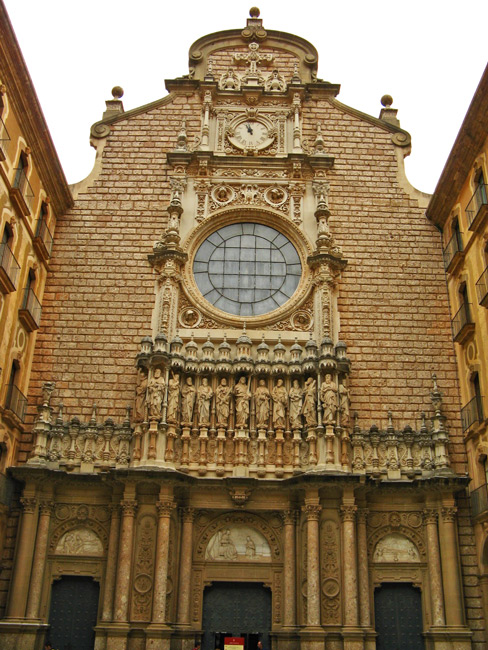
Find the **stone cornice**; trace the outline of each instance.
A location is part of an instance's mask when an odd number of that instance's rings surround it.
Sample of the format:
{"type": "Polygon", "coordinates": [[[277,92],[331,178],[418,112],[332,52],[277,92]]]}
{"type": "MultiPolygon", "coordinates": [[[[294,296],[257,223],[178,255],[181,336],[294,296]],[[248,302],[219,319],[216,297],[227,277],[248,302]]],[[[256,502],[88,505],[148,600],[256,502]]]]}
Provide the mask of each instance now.
{"type": "Polygon", "coordinates": [[[46,192],[51,197],[51,202],[58,217],[68,210],[73,204],[73,199],[46,122],[33,84],[23,57],[4,4],[0,1],[0,73],[7,88],[7,95],[14,114],[19,123],[23,135],[31,147],[36,169],[46,192]]]}
{"type": "Polygon", "coordinates": [[[488,111],[488,64],[482,76],[445,165],[426,211],[426,216],[437,225],[443,227],[451,211],[457,200],[471,168],[485,141],[488,136],[488,122],[486,118],[488,111]]]}

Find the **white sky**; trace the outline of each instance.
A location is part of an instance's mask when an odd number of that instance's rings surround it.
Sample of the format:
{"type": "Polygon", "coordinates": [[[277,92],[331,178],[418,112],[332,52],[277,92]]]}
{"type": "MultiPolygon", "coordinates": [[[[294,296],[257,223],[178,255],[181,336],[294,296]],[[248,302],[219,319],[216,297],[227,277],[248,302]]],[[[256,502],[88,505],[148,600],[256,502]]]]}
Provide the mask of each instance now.
{"type": "MultiPolygon", "coordinates": [[[[379,116],[381,95],[392,94],[402,127],[412,134],[413,151],[406,164],[409,181],[420,190],[432,193],[487,61],[488,0],[390,0],[347,0],[343,2],[306,0],[259,0],[258,4],[265,28],[294,33],[307,39],[317,48],[319,55],[319,77],[342,86],[339,100],[374,116],[379,116]]],[[[112,87],[120,84],[124,89],[124,108],[128,110],[165,96],[164,80],[188,73],[188,49],[196,39],[210,32],[244,27],[251,2],[175,0],[4,0],[35,86],[56,147],[69,182],[76,182],[87,176],[94,162],[94,151],[89,145],[89,126],[101,118],[112,87]]]]}

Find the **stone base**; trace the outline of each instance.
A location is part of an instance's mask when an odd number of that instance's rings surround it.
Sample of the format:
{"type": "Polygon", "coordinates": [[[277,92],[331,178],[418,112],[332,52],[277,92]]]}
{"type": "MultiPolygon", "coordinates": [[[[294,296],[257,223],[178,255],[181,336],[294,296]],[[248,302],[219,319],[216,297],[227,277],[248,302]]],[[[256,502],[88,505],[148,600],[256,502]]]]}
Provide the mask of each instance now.
{"type": "Polygon", "coordinates": [[[24,619],[15,619],[3,619],[0,623],[0,628],[1,646],[2,650],[42,650],[44,643],[44,638],[49,626],[38,621],[27,621],[24,619]]]}
{"type": "Polygon", "coordinates": [[[343,640],[343,646],[344,650],[364,650],[365,644],[365,633],[363,629],[358,627],[344,627],[342,632],[343,640]]]}
{"type": "Polygon", "coordinates": [[[427,647],[430,650],[452,650],[453,647],[457,650],[471,650],[472,646],[471,638],[473,632],[464,626],[443,626],[441,627],[431,627],[426,635],[427,647]]]}
{"type": "Polygon", "coordinates": [[[287,627],[275,633],[270,633],[270,645],[276,650],[299,650],[300,646],[298,628],[294,627],[287,627]]]}
{"type": "Polygon", "coordinates": [[[307,626],[300,631],[300,650],[322,650],[324,649],[326,633],[322,627],[318,626],[307,626]]]}
{"type": "Polygon", "coordinates": [[[95,631],[97,640],[95,645],[98,650],[102,644],[102,639],[105,635],[105,645],[104,650],[128,650],[128,637],[130,630],[130,625],[127,623],[107,623],[102,626],[96,626],[95,631]]]}
{"type": "Polygon", "coordinates": [[[201,639],[202,631],[191,629],[189,625],[184,627],[178,627],[173,630],[171,641],[171,650],[192,650],[201,639]]]}
{"type": "Polygon", "coordinates": [[[169,650],[170,646],[170,641],[172,633],[172,629],[166,625],[162,624],[151,624],[145,629],[146,641],[145,650],[169,650]]]}

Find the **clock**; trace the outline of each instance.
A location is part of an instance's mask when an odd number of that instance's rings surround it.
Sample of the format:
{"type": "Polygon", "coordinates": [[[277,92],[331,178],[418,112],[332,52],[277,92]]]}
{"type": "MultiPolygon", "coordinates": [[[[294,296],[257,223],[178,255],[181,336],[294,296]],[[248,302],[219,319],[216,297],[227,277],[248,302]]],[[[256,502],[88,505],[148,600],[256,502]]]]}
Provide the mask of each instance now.
{"type": "Polygon", "coordinates": [[[255,119],[246,119],[238,122],[230,132],[228,136],[230,142],[237,148],[245,150],[259,150],[268,147],[273,141],[275,136],[271,129],[263,122],[255,119]]]}

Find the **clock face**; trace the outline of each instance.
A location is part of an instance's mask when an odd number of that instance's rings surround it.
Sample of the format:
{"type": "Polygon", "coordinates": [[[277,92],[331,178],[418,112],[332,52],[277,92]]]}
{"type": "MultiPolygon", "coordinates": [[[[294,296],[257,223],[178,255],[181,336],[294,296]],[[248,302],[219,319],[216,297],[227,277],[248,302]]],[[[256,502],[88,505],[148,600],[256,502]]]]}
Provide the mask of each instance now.
{"type": "Polygon", "coordinates": [[[235,128],[234,134],[231,140],[238,146],[245,149],[260,148],[268,145],[271,141],[267,128],[263,123],[253,120],[248,120],[239,123],[235,128]]]}

